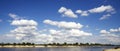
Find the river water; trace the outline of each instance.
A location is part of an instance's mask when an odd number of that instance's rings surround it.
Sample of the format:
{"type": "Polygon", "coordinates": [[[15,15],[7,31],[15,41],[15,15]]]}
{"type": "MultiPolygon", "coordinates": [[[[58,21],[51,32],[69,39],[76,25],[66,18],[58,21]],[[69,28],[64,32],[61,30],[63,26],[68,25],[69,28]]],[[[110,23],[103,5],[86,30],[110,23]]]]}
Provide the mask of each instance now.
{"type": "Polygon", "coordinates": [[[96,46],[97,47],[93,47],[87,46],[89,47],[46,47],[32,48],[0,48],[0,51],[103,51],[105,49],[114,48],[114,46],[104,46],[100,47],[96,46]]]}

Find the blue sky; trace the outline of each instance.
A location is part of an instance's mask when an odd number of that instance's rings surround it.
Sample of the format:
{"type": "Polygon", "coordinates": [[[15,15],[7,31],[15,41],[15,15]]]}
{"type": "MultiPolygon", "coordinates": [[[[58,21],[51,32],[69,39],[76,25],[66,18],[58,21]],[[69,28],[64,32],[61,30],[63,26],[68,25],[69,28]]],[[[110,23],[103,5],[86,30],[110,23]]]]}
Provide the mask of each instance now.
{"type": "MultiPolygon", "coordinates": [[[[101,35],[106,35],[103,37],[105,37],[104,39],[109,41],[106,41],[106,43],[108,42],[110,43],[119,44],[120,42],[110,40],[114,37],[114,39],[120,39],[120,21],[119,23],[120,17],[120,9],[119,4],[120,6],[120,0],[51,0],[53,1],[49,0],[0,0],[0,35],[3,35],[0,37],[3,37],[7,35],[15,35],[12,37],[10,37],[12,41],[14,38],[18,33],[12,32],[10,31],[13,31],[18,28],[23,26],[22,22],[23,23],[25,21],[21,22],[19,21],[24,20],[26,20],[27,23],[30,22],[31,24],[30,20],[32,20],[38,24],[33,26],[38,29],[34,30],[39,34],[37,35],[41,35],[39,38],[43,39],[41,37],[47,38],[51,36],[52,38],[53,39],[49,42],[58,42],[60,41],[55,41],[56,38],[51,35],[52,34],[50,30],[53,30],[57,32],[56,34],[63,34],[61,33],[65,34],[69,32],[71,36],[69,36],[73,39],[72,43],[74,40],[75,39],[77,39],[77,38],[73,38],[73,36],[71,34],[75,35],[73,34],[80,35],[76,37],[80,37],[78,39],[85,40],[87,41],[85,42],[96,42],[101,43],[101,35]],[[20,25],[12,24],[12,23],[17,20],[19,22],[22,24],[22,26],[20,25]],[[81,39],[81,37],[84,37],[83,34],[86,35],[92,35],[90,36],[86,36],[85,35],[86,39],[81,39]],[[79,32],[79,33],[70,33],[70,31],[74,31],[75,32],[75,30],[79,32]],[[98,37],[99,38],[94,41],[93,40],[97,35],[98,37]],[[43,29],[45,32],[40,33],[43,29]],[[109,37],[110,35],[111,39],[106,38],[107,37],[109,37]],[[86,38],[91,38],[90,41],[86,38]],[[80,33],[82,31],[84,31],[84,33],[80,33]],[[118,36],[116,37],[113,36],[113,35],[118,36]],[[43,34],[44,34],[46,35],[43,36],[43,34]],[[63,22],[65,22],[64,23],[60,23],[63,22]],[[82,26],[82,27],[79,26],[83,25],[82,26]],[[12,16],[15,15],[17,16],[12,16]],[[63,24],[65,23],[65,25],[63,24]],[[16,19],[17,18],[19,19],[16,19]],[[73,23],[70,23],[71,22],[73,23]],[[53,24],[54,23],[56,24],[53,24]],[[70,25],[72,26],[69,26],[70,25]],[[62,31],[63,30],[65,31],[62,31]],[[87,33],[89,34],[86,34],[87,33]]],[[[27,34],[24,34],[23,32],[20,34],[24,35],[22,34],[26,35],[22,37],[21,36],[17,39],[22,39],[22,38],[27,36],[27,34]]],[[[6,40],[8,40],[4,38],[0,38],[2,39],[0,42],[1,42],[5,39],[6,40]]],[[[31,25],[27,24],[25,26],[31,26],[31,25]]],[[[79,40],[75,40],[76,41],[74,42],[79,42],[79,40]]],[[[41,41],[40,39],[39,41],[35,41],[37,42],[41,41]]],[[[58,35],[55,37],[60,36],[58,35]]],[[[56,32],[52,33],[55,34],[55,33],[56,32]]],[[[32,32],[31,34],[33,35],[32,32]]],[[[70,42],[72,41],[67,41],[70,42]]],[[[68,39],[67,37],[66,39],[68,39]]],[[[35,36],[36,38],[36,35],[35,36]]],[[[9,40],[9,37],[8,38],[9,40]]]]}

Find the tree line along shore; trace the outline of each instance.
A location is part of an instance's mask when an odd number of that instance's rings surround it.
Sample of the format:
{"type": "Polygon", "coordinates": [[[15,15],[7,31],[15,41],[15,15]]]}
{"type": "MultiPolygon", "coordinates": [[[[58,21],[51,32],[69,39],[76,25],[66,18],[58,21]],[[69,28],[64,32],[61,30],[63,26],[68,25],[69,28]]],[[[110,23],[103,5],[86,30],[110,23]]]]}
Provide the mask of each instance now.
{"type": "MultiPolygon", "coordinates": [[[[107,44],[93,43],[77,43],[79,42],[73,43],[66,43],[68,42],[61,43],[55,43],[41,44],[37,44],[28,42],[16,43],[2,43],[4,42],[0,43],[0,47],[68,47],[81,46],[115,46],[117,45],[107,44]]],[[[118,44],[117,46],[119,46],[118,44]]]]}

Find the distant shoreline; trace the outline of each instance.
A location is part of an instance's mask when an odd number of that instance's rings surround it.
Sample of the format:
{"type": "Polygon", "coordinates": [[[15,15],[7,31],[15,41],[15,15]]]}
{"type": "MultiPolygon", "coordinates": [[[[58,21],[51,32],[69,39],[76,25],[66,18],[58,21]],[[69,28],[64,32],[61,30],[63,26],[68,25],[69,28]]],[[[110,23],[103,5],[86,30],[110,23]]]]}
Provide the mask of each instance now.
{"type": "Polygon", "coordinates": [[[78,46],[0,46],[0,48],[4,47],[2,48],[6,47],[4,48],[11,47],[9,48],[13,47],[17,48],[24,47],[80,47],[78,46]]]}
{"type": "MultiPolygon", "coordinates": [[[[0,48],[23,48],[36,47],[90,47],[88,46],[54,46],[50,45],[46,46],[42,45],[14,45],[16,46],[12,45],[7,45],[3,46],[0,46],[0,48]]],[[[96,46],[89,46],[92,47],[101,47],[103,46],[98,46],[94,45],[96,46]]]]}
{"type": "Polygon", "coordinates": [[[67,42],[61,43],[55,43],[41,44],[37,44],[28,42],[16,43],[2,43],[4,42],[0,43],[0,48],[7,47],[17,47],[15,48],[20,47],[82,47],[82,46],[86,47],[91,46],[91,47],[95,47],[99,46],[97,47],[106,46],[120,46],[120,45],[118,45],[106,44],[92,43],[77,43],[79,42],[73,43],[65,43],[67,42]]]}

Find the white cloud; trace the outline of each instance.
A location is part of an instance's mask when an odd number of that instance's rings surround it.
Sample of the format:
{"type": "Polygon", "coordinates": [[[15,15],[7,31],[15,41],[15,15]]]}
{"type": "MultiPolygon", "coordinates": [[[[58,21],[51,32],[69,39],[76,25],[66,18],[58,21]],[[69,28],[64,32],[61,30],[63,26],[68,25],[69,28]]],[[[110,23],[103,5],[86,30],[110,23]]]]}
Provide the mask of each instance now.
{"type": "MultiPolygon", "coordinates": [[[[48,29],[42,30],[39,32],[37,28],[37,25],[36,24],[39,24],[37,22],[33,20],[33,21],[37,23],[34,25],[35,24],[26,24],[26,20],[25,22],[23,20],[21,23],[21,20],[17,20],[18,21],[17,22],[19,22],[19,24],[17,23],[15,22],[13,25],[13,23],[15,21],[14,19],[11,23],[11,25],[18,26],[16,28],[10,31],[10,34],[5,35],[8,37],[12,37],[16,39],[17,40],[24,41],[25,42],[29,42],[42,43],[46,43],[57,42],[61,42],[59,43],[64,42],[71,42],[69,43],[73,42],[77,42],[80,40],[78,38],[90,36],[92,36],[92,33],[85,32],[81,30],[78,29],[82,28],[83,25],[79,24],[81,23],[69,22],[62,21],[58,22],[59,21],[44,20],[43,22],[48,24],[49,22],[51,26],[52,25],[56,25],[55,26],[63,28],[63,29],[58,30],[52,29],[48,29]],[[69,26],[67,28],[67,25],[69,26]],[[71,26],[68,25],[73,25],[71,26]],[[47,32],[49,33],[44,33],[47,32]],[[68,24],[66,25],[64,24],[68,24]]],[[[28,20],[27,21],[27,23],[32,21],[28,20]]],[[[25,19],[23,19],[25,20],[27,19],[25,19]]]]}
{"type": "Polygon", "coordinates": [[[77,18],[78,17],[75,13],[79,14],[81,15],[79,16],[89,16],[89,14],[94,13],[103,13],[104,12],[108,14],[102,16],[100,19],[100,20],[104,20],[108,18],[113,14],[115,13],[115,9],[110,5],[100,5],[102,6],[98,7],[86,10],[79,10],[81,9],[77,10],[76,11],[74,14],[74,12],[70,9],[64,8],[66,7],[62,7],[57,11],[63,15],[61,16],[67,16],[73,18],[77,18]]]}
{"type": "Polygon", "coordinates": [[[37,30],[36,26],[29,26],[25,25],[27,26],[20,26],[10,32],[14,33],[29,33],[29,32],[37,30]]]}
{"type": "MultiPolygon", "coordinates": [[[[16,27],[16,28],[12,30],[11,30],[9,34],[6,34],[6,36],[17,40],[25,41],[29,42],[42,43],[58,42],[68,42],[72,43],[77,42],[97,42],[101,40],[102,38],[107,40],[109,40],[105,42],[119,43],[120,41],[115,41],[118,40],[119,40],[120,37],[117,35],[112,33],[117,32],[119,32],[120,30],[120,28],[114,29],[110,29],[109,31],[105,30],[101,30],[100,32],[102,35],[103,36],[99,36],[95,38],[94,39],[94,35],[92,33],[86,32],[80,29],[84,26],[82,24],[74,22],[59,21],[55,21],[49,20],[48,19],[43,21],[43,23],[48,24],[59,27],[60,28],[62,28],[58,30],[52,29],[48,29],[40,30],[40,32],[37,28],[38,23],[34,20],[20,19],[18,20],[14,19],[13,21],[12,19],[11,25],[17,26],[16,27]],[[48,33],[45,33],[46,32],[48,33]]],[[[60,11],[58,12],[63,12],[67,9],[64,8],[60,11]]],[[[2,40],[1,36],[0,37],[2,40]]]]}
{"type": "MultiPolygon", "coordinates": [[[[87,16],[91,13],[99,13],[106,12],[111,13],[115,12],[115,10],[111,5],[107,5],[107,6],[102,5],[102,6],[88,10],[82,11],[84,10],[76,10],[76,13],[80,14],[82,16],[87,16]]],[[[108,17],[108,15],[106,16],[102,16],[104,17],[108,17]]],[[[103,19],[102,17],[101,19],[103,19]]]]}
{"type": "Polygon", "coordinates": [[[11,25],[17,26],[17,28],[15,28],[15,29],[10,31],[11,34],[9,35],[14,35],[12,36],[19,40],[22,40],[27,41],[29,39],[31,42],[31,39],[37,35],[38,34],[39,34],[37,31],[37,27],[36,27],[38,23],[36,21],[32,20],[21,19],[19,20],[13,20],[11,23],[11,25]]]}
{"type": "Polygon", "coordinates": [[[6,42],[12,43],[19,42],[21,41],[16,40],[16,38],[9,34],[3,34],[5,35],[0,35],[0,42],[3,42],[8,43],[6,42]]]}
{"type": "Polygon", "coordinates": [[[62,7],[58,10],[59,13],[63,13],[68,10],[64,7],[62,7]]]}
{"type": "Polygon", "coordinates": [[[58,22],[57,21],[53,21],[48,19],[47,19],[42,22],[48,24],[53,25],[57,25],[58,22]]]}
{"type": "Polygon", "coordinates": [[[11,13],[7,14],[12,18],[15,19],[19,19],[19,16],[15,14],[11,13]]]}
{"type": "Polygon", "coordinates": [[[26,20],[22,19],[20,20],[13,20],[11,24],[11,25],[22,26],[27,25],[32,26],[36,26],[38,24],[33,20],[26,20]]]}
{"type": "Polygon", "coordinates": [[[84,26],[79,23],[72,22],[60,21],[61,22],[49,20],[44,20],[43,22],[47,24],[53,25],[61,28],[66,28],[71,29],[72,28],[79,29],[83,27],[84,26]]]}
{"type": "Polygon", "coordinates": [[[104,30],[100,30],[101,36],[108,36],[119,37],[119,35],[116,35],[116,32],[120,32],[119,29],[120,28],[116,29],[111,29],[108,31],[104,30]]]}
{"type": "Polygon", "coordinates": [[[27,35],[25,34],[15,34],[16,39],[20,40],[21,39],[27,35]]]}
{"type": "Polygon", "coordinates": [[[17,40],[21,40],[22,38],[26,36],[26,34],[14,33],[10,33],[12,34],[7,34],[4,36],[11,37],[12,37],[17,40]]]}
{"type": "Polygon", "coordinates": [[[55,34],[65,36],[65,35],[70,36],[91,36],[93,34],[91,33],[85,32],[81,30],[77,29],[73,29],[67,30],[68,29],[62,30],[57,30],[51,29],[48,31],[52,34],[55,34]]]}
{"type": "Polygon", "coordinates": [[[76,10],[76,13],[80,14],[84,11],[81,10],[76,10]]]}
{"type": "Polygon", "coordinates": [[[95,37],[100,39],[97,39],[99,42],[107,44],[109,43],[110,44],[120,44],[120,41],[118,41],[120,38],[119,36],[112,34],[113,35],[108,34],[105,36],[106,35],[102,36],[95,37]]]}
{"type": "Polygon", "coordinates": [[[104,15],[99,19],[102,20],[109,18],[111,15],[109,14],[105,14],[107,15],[104,15]]]}
{"type": "Polygon", "coordinates": [[[118,35],[112,34],[108,33],[110,34],[103,34],[100,36],[111,37],[120,37],[118,35]]]}
{"type": "Polygon", "coordinates": [[[88,10],[90,13],[95,13],[108,12],[113,12],[114,10],[114,9],[111,5],[107,5],[107,6],[102,5],[102,6],[88,10]]]}
{"type": "Polygon", "coordinates": [[[77,29],[65,29],[57,30],[51,29],[49,30],[48,30],[52,36],[53,38],[53,42],[61,42],[59,43],[64,42],[71,42],[69,43],[75,42],[79,42],[79,38],[85,37],[92,36],[92,33],[85,32],[81,30],[77,29]]]}
{"type": "Polygon", "coordinates": [[[112,29],[112,28],[108,30],[110,31],[104,30],[100,30],[100,33],[103,34],[113,34],[120,33],[120,28],[112,29]]]}
{"type": "Polygon", "coordinates": [[[110,5],[105,5],[107,6],[103,5],[102,6],[88,10],[90,13],[99,13],[106,12],[107,14],[102,16],[102,18],[101,16],[99,20],[104,20],[110,17],[112,13],[113,15],[115,13],[115,9],[110,5]]]}
{"type": "Polygon", "coordinates": [[[77,15],[73,13],[75,12],[72,12],[72,10],[68,9],[70,10],[67,10],[64,14],[64,16],[67,16],[73,18],[77,18],[77,15]]]}
{"type": "Polygon", "coordinates": [[[78,16],[70,9],[64,8],[66,7],[62,7],[58,10],[59,14],[60,12],[63,16],[73,18],[77,18],[78,16]]]}
{"type": "Polygon", "coordinates": [[[51,43],[53,40],[53,36],[52,36],[49,34],[40,34],[36,36],[34,40],[36,43],[45,43],[43,44],[47,43],[51,43]]]}
{"type": "Polygon", "coordinates": [[[111,29],[108,31],[113,32],[120,32],[120,27],[115,29],[111,29]]]}
{"type": "Polygon", "coordinates": [[[62,31],[57,31],[53,29],[51,29],[49,30],[50,34],[56,34],[61,32],[62,31]]]}
{"type": "Polygon", "coordinates": [[[81,16],[88,16],[89,15],[88,11],[83,11],[81,14],[81,16]]]}
{"type": "Polygon", "coordinates": [[[103,40],[104,40],[109,43],[116,44],[120,44],[120,41],[118,41],[120,38],[120,37],[119,33],[118,34],[115,32],[119,32],[118,30],[119,30],[119,28],[117,29],[109,29],[109,31],[103,30],[100,31],[101,35],[99,36],[103,38],[99,38],[103,40]]]}
{"type": "Polygon", "coordinates": [[[88,11],[76,10],[76,13],[80,14],[82,16],[88,16],[89,15],[88,11]]]}
{"type": "Polygon", "coordinates": [[[105,30],[101,30],[100,33],[103,34],[108,34],[111,33],[105,30]]]}
{"type": "MultiPolygon", "coordinates": [[[[62,29],[59,30],[55,30],[55,29],[50,29],[47,31],[45,31],[50,33],[52,35],[53,38],[53,42],[60,42],[61,43],[61,42],[69,42],[72,43],[72,42],[79,42],[79,39],[81,39],[83,37],[85,38],[85,37],[92,36],[94,34],[90,33],[80,30],[80,28],[77,28],[77,27],[81,27],[82,28],[83,25],[82,26],[76,26],[78,24],[74,22],[74,26],[69,26],[69,25],[73,25],[73,24],[70,23],[70,22],[61,23],[65,21],[60,21],[58,22],[59,21],[45,20],[43,22],[47,24],[54,25],[54,26],[61,27],[62,29]],[[65,26],[68,26],[68,27],[65,26]],[[65,25],[63,26],[63,25],[65,25]],[[69,27],[69,29],[68,28],[69,27]],[[62,26],[62,27],[61,26],[62,26]],[[65,29],[64,29],[65,28],[65,29]],[[67,29],[66,28],[67,28],[67,29]]],[[[80,23],[79,23],[81,25],[80,23]]]]}
{"type": "Polygon", "coordinates": [[[93,33],[88,33],[80,30],[78,29],[71,29],[70,31],[69,29],[69,34],[71,34],[73,36],[91,36],[92,34],[93,33]]]}

